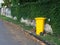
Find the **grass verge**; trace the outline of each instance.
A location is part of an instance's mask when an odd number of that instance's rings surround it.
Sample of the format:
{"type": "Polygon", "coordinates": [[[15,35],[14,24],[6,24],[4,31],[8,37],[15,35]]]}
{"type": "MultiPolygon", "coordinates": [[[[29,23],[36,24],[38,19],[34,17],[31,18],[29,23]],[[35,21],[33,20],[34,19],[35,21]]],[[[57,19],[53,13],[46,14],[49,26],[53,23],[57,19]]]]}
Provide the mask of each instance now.
{"type": "Polygon", "coordinates": [[[48,34],[45,36],[40,36],[43,40],[47,41],[53,45],[53,44],[56,45],[60,45],[60,38],[52,35],[48,35],[48,34]]]}
{"type": "Polygon", "coordinates": [[[34,27],[30,26],[27,26],[23,23],[19,22],[21,21],[14,20],[5,16],[1,15],[0,14],[0,19],[2,19],[6,21],[11,22],[15,24],[19,25],[23,28],[25,29],[23,30],[30,30],[34,27]]]}

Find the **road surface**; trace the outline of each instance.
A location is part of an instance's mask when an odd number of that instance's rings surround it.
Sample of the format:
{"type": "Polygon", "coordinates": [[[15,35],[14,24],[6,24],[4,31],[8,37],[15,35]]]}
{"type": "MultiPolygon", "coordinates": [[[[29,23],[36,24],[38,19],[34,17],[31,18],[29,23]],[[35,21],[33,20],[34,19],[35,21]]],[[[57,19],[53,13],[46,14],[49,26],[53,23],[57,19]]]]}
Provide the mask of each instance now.
{"type": "Polygon", "coordinates": [[[0,45],[41,45],[39,43],[28,38],[27,39],[25,35],[21,30],[20,32],[21,28],[19,31],[18,27],[14,26],[15,25],[11,25],[8,23],[3,22],[5,21],[0,20],[0,45]]]}

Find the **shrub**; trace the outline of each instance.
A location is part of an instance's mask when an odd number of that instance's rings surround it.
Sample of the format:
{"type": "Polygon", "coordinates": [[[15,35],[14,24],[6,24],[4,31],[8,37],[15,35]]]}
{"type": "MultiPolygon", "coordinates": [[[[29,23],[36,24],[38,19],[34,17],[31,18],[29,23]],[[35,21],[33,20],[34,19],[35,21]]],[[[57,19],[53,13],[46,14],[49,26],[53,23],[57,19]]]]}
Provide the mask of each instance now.
{"type": "Polygon", "coordinates": [[[60,15],[59,11],[60,13],[60,3],[56,2],[49,2],[43,3],[37,2],[33,3],[35,2],[31,3],[29,3],[22,5],[14,7],[12,7],[12,14],[13,16],[17,16],[17,17],[19,21],[21,17],[32,19],[36,18],[37,17],[43,17],[50,18],[51,19],[50,23],[52,26],[54,33],[58,34],[59,36],[60,32],[59,34],[60,30],[60,23],[59,25],[60,21],[60,18],[59,20],[60,15]]]}

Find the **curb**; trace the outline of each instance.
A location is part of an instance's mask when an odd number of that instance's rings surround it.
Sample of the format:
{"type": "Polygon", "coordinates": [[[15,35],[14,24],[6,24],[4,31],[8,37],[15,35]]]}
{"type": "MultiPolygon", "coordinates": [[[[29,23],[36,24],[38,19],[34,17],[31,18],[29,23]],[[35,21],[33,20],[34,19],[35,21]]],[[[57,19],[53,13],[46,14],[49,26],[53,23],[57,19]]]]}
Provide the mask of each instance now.
{"type": "Polygon", "coordinates": [[[36,34],[26,30],[23,30],[33,36],[44,43],[47,45],[56,45],[52,43],[51,43],[46,40],[44,40],[40,37],[36,35],[36,34]]]}

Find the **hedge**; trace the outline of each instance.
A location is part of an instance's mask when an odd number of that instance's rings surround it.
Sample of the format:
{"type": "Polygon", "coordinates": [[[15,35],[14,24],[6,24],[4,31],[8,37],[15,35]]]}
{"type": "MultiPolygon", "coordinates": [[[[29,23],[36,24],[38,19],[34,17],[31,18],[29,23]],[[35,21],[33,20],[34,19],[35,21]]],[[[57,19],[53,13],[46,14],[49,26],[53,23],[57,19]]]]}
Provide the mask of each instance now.
{"type": "Polygon", "coordinates": [[[16,7],[12,6],[12,14],[13,16],[17,16],[17,17],[19,21],[21,17],[32,19],[34,19],[36,17],[43,17],[50,18],[51,19],[50,23],[52,26],[54,33],[58,35],[60,34],[60,23],[59,25],[60,21],[60,3],[56,2],[58,3],[54,2],[49,2],[45,3],[35,2],[36,3],[32,2],[34,3],[28,3],[23,5],[15,6],[16,7]]]}

